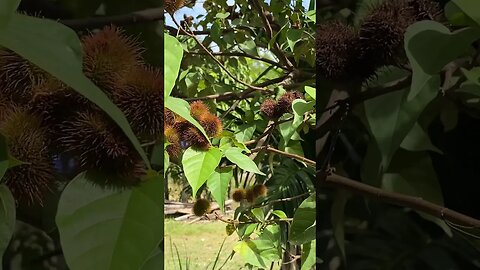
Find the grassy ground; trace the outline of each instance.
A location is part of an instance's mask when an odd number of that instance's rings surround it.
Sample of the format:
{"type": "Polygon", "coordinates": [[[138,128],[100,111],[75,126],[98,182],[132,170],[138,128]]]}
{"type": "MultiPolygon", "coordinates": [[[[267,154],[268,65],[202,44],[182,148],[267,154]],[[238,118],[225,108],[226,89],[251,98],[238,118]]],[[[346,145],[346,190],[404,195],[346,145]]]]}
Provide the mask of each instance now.
{"type": "MultiPolygon", "coordinates": [[[[174,221],[172,218],[165,221],[165,269],[172,270],[212,270],[215,259],[223,241],[226,236],[225,228],[225,224],[219,221],[201,222],[190,224],[183,222],[174,221]],[[177,254],[177,249],[182,266],[180,268],[177,254]]],[[[219,270],[220,267],[230,255],[233,247],[238,240],[236,233],[226,238],[220,257],[215,270],[219,270]]],[[[220,269],[225,270],[238,270],[243,269],[243,262],[237,253],[220,269]]]]}

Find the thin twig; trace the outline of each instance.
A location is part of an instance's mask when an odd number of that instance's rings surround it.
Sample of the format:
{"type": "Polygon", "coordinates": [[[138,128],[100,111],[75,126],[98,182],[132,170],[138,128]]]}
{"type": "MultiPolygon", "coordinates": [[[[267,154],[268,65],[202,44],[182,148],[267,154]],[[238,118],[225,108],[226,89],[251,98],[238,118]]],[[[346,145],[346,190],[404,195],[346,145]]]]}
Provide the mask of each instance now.
{"type": "Polygon", "coordinates": [[[257,152],[264,150],[268,152],[272,152],[278,154],[288,157],[293,158],[306,163],[310,165],[315,166],[316,164],[316,162],[307,158],[303,157],[299,155],[294,154],[285,152],[269,146],[260,146],[262,147],[257,147],[251,150],[252,153],[257,152]]]}
{"type": "Polygon", "coordinates": [[[449,209],[443,206],[427,201],[420,197],[411,196],[385,190],[378,188],[335,174],[329,174],[324,180],[324,184],[330,186],[347,190],[363,195],[375,198],[382,201],[400,206],[407,207],[436,217],[446,221],[455,223],[460,225],[469,226],[476,228],[480,228],[480,220],[471,217],[449,209]]]}
{"type": "Polygon", "coordinates": [[[137,11],[127,14],[112,16],[92,17],[88,18],[65,20],[60,20],[59,22],[73,29],[78,30],[91,29],[96,28],[100,28],[106,25],[114,24],[115,25],[122,25],[122,26],[140,23],[158,21],[164,20],[164,12],[162,8],[152,8],[148,9],[137,11]]]}
{"type": "MultiPolygon", "coordinates": [[[[244,57],[249,58],[267,63],[285,70],[288,70],[288,68],[283,66],[279,63],[269,59],[263,58],[245,53],[237,52],[211,52],[212,55],[217,56],[229,56],[244,57]]],[[[202,52],[188,52],[187,55],[208,55],[208,53],[202,52]]]]}
{"type": "Polygon", "coordinates": [[[265,88],[252,85],[249,84],[239,79],[235,76],[208,50],[196,36],[190,32],[189,32],[179,25],[175,18],[171,14],[171,17],[173,21],[181,31],[190,37],[194,39],[197,44],[218,64],[221,68],[221,69],[225,71],[229,77],[230,77],[235,81],[251,89],[261,91],[267,90],[265,88]]]}

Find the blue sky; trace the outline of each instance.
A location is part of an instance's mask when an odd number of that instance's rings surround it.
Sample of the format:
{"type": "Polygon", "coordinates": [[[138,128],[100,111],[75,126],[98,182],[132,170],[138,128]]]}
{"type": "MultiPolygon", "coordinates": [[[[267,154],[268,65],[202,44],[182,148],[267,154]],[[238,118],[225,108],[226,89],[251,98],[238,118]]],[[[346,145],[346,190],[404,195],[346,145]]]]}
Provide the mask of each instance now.
{"type": "MultiPolygon", "coordinates": [[[[203,14],[205,13],[205,9],[203,7],[203,0],[198,0],[193,8],[183,8],[177,11],[174,15],[175,19],[176,18],[177,22],[181,21],[183,19],[183,15],[185,14],[189,16],[193,16],[194,18],[198,15],[203,14]]],[[[169,15],[167,15],[166,18],[166,25],[174,26],[174,24],[169,15]]],[[[307,9],[311,0],[304,0],[302,2],[304,7],[307,9]]],[[[229,0],[226,2],[230,5],[231,5],[236,1],[232,0],[229,0]]],[[[271,2],[268,0],[267,3],[271,2]]]]}

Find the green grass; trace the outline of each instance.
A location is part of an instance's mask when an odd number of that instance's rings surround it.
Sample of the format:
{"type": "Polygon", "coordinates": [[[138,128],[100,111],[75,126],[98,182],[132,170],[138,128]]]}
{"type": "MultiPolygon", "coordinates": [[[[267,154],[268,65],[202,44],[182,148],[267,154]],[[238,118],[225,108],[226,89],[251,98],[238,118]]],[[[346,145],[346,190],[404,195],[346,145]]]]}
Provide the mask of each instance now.
{"type": "MultiPolygon", "coordinates": [[[[238,240],[238,236],[235,233],[227,237],[225,230],[225,223],[218,221],[200,222],[189,224],[186,222],[179,222],[168,218],[165,222],[165,269],[178,270],[211,270],[223,241],[225,242],[217,264],[214,270],[218,270],[232,252],[232,248],[238,240]],[[182,267],[179,266],[179,260],[179,256],[182,267]]],[[[243,269],[244,264],[237,253],[220,269],[225,270],[238,270],[243,269]]]]}

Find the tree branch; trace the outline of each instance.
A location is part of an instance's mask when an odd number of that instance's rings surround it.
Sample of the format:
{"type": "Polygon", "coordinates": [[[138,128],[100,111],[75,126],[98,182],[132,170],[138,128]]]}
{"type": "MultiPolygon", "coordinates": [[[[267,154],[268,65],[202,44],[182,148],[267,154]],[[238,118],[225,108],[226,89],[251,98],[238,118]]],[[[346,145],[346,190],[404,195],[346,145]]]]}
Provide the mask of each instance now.
{"type": "MultiPolygon", "coordinates": [[[[218,94],[214,94],[201,97],[185,98],[183,98],[187,101],[206,100],[216,99],[217,101],[234,100],[244,99],[249,97],[253,95],[253,92],[257,90],[258,89],[247,89],[249,90],[245,90],[242,92],[229,92],[218,94]]],[[[265,89],[263,87],[283,82],[288,76],[286,75],[273,79],[257,84],[256,83],[256,87],[261,87],[261,89],[265,89]]],[[[261,92],[264,92],[269,94],[273,93],[269,90],[264,90],[261,92]]]]}
{"type": "Polygon", "coordinates": [[[285,152],[269,146],[260,146],[262,147],[258,147],[251,150],[252,153],[257,152],[264,150],[268,152],[272,152],[278,154],[298,160],[306,163],[310,165],[315,166],[316,164],[316,162],[307,158],[303,157],[299,155],[294,154],[285,152]]]}
{"type": "Polygon", "coordinates": [[[241,80],[236,77],[209,51],[195,35],[190,32],[189,32],[179,25],[175,18],[171,14],[171,17],[173,21],[181,31],[190,37],[194,39],[197,44],[218,64],[227,74],[230,77],[236,82],[254,90],[265,90],[265,88],[254,86],[247,83],[241,80]]]}
{"type": "MultiPolygon", "coordinates": [[[[272,28],[270,22],[267,17],[264,9],[260,1],[256,0],[250,0],[251,5],[259,12],[261,18],[268,36],[269,40],[272,40],[274,36],[272,28]]],[[[283,51],[279,47],[277,42],[275,41],[273,44],[272,52],[280,59],[280,61],[290,69],[294,69],[294,66],[290,61],[283,51]]]]}
{"type": "Polygon", "coordinates": [[[323,180],[324,184],[333,187],[351,191],[358,194],[371,197],[388,203],[413,209],[459,225],[475,227],[480,229],[480,220],[471,217],[449,209],[440,205],[427,201],[422,198],[388,191],[373,187],[357,181],[335,174],[330,174],[323,180]]]}
{"type": "MultiPolygon", "coordinates": [[[[232,56],[245,57],[264,62],[283,69],[288,71],[288,68],[283,66],[279,63],[272,60],[255,56],[247,54],[247,53],[234,52],[228,53],[230,52],[219,52],[217,53],[215,52],[210,53],[215,56],[232,56]]],[[[203,52],[186,52],[187,55],[208,55],[207,53],[203,52]]]]}
{"type": "Polygon", "coordinates": [[[164,20],[164,12],[162,8],[152,8],[133,12],[129,14],[119,15],[113,16],[93,17],[80,19],[64,20],[60,20],[59,22],[75,30],[82,30],[87,29],[100,28],[106,25],[114,24],[115,25],[129,25],[139,23],[150,22],[164,20]]]}

